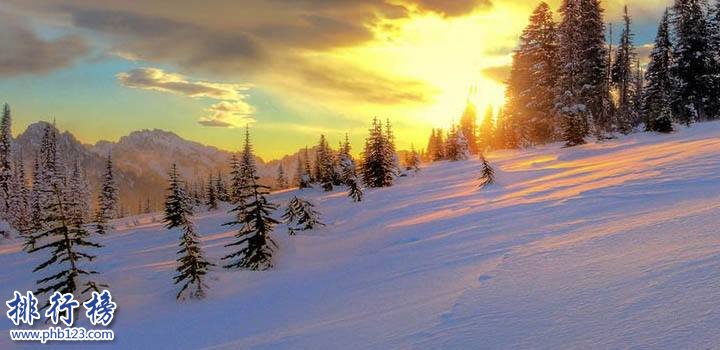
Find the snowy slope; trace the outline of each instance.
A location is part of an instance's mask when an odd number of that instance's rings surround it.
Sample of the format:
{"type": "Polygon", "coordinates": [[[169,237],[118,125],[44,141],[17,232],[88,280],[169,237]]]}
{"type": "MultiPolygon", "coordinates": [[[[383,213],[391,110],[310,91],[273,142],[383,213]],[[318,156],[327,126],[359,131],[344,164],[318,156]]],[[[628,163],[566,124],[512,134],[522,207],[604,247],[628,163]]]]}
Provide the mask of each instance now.
{"type": "MultiPolygon", "coordinates": [[[[433,164],[389,189],[367,191],[364,203],[351,203],[343,193],[303,192],[317,203],[328,227],[289,238],[281,225],[274,233],[282,247],[277,256],[277,268],[269,272],[230,272],[215,268],[208,300],[195,303],[179,303],[174,300],[176,290],[171,281],[179,232],[167,231],[148,217],[135,218],[136,222],[118,223],[119,231],[101,239],[107,246],[97,265],[120,307],[112,328],[117,332],[114,344],[122,348],[303,349],[529,349],[597,348],[680,349],[720,347],[720,302],[720,164],[720,123],[706,123],[669,135],[642,134],[602,143],[567,149],[555,145],[533,150],[498,152],[488,157],[496,167],[499,184],[477,192],[478,161],[433,164]]],[[[0,296],[9,299],[13,290],[34,289],[32,269],[39,259],[20,252],[18,243],[6,243],[0,246],[0,296]]],[[[196,218],[207,255],[216,262],[233,232],[221,226],[229,217],[220,211],[201,214],[196,218]]],[[[6,335],[11,322],[0,320],[0,349],[30,347],[11,343],[6,335]]],[[[273,195],[274,200],[282,204],[293,191],[273,195]]],[[[53,344],[76,348],[79,344],[53,344]]]]}

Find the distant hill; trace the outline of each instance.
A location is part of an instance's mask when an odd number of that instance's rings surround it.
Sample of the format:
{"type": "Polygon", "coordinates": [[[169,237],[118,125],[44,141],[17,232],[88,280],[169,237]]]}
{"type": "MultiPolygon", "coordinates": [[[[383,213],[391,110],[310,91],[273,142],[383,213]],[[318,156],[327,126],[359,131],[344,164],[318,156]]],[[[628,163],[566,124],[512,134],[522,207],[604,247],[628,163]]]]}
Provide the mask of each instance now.
{"type": "MultiPolygon", "coordinates": [[[[58,146],[61,155],[69,166],[77,159],[86,171],[93,192],[97,191],[104,169],[104,158],[111,151],[115,163],[122,207],[131,214],[136,212],[140,201],[144,202],[149,198],[153,209],[159,209],[164,199],[167,173],[172,163],[176,163],[182,176],[188,181],[192,182],[206,179],[211,172],[215,176],[219,170],[227,177],[231,152],[184,139],[176,134],[168,131],[155,129],[136,131],[122,137],[116,142],[100,141],[93,145],[82,144],[68,131],[58,131],[58,146]]],[[[32,167],[35,154],[38,150],[47,122],[38,122],[31,125],[16,138],[16,148],[22,155],[28,170],[32,167]]],[[[282,163],[289,178],[293,177],[299,152],[267,163],[258,157],[256,160],[262,184],[273,185],[278,165],[282,163]]]]}

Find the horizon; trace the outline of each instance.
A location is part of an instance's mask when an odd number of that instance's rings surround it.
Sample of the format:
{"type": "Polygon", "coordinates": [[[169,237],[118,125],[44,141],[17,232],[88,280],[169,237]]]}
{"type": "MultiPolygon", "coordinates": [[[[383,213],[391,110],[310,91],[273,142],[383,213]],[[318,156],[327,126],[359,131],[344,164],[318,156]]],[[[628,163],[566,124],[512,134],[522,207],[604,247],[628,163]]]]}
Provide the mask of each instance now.
{"type": "MultiPolygon", "coordinates": [[[[504,97],[504,83],[518,38],[537,2],[487,1],[434,2],[404,1],[336,3],[297,3],[282,9],[255,0],[207,8],[207,14],[194,16],[196,8],[189,4],[169,10],[152,3],[137,4],[80,2],[52,3],[11,0],[0,6],[4,38],[14,50],[4,53],[7,66],[1,70],[0,95],[14,110],[16,134],[35,121],[55,118],[59,129],[68,130],[86,145],[105,140],[113,142],[135,130],[155,128],[170,131],[185,139],[233,152],[241,146],[242,126],[250,122],[258,155],[264,159],[278,159],[316,141],[323,132],[333,146],[349,132],[352,145],[358,151],[373,117],[392,120],[399,148],[423,147],[432,127],[448,128],[459,119],[468,99],[482,111],[488,106],[501,107],[504,97]],[[22,58],[34,50],[45,50],[45,59],[28,60],[22,58]],[[233,5],[257,14],[250,17],[236,14],[233,5]],[[156,49],[165,44],[167,52],[156,49]]],[[[640,57],[647,56],[661,12],[671,1],[628,1],[640,57]]],[[[604,1],[606,22],[619,23],[624,2],[604,1]]],[[[548,1],[555,13],[560,1],[548,1]]]]}

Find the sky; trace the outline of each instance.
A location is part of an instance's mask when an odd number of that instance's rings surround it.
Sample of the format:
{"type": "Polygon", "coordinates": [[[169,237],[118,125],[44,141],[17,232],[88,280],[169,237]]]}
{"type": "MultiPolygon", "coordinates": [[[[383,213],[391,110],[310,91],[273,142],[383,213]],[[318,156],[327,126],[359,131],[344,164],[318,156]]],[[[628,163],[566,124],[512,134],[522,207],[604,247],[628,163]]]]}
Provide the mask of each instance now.
{"type": "MultiPolygon", "coordinates": [[[[4,0],[0,5],[0,100],[9,103],[13,110],[15,135],[37,120],[56,120],[59,128],[69,130],[85,143],[116,139],[135,130],[156,128],[173,131],[182,137],[227,150],[240,149],[244,125],[251,126],[256,152],[265,159],[274,159],[316,142],[322,132],[335,144],[348,133],[357,153],[373,116],[392,121],[399,148],[423,147],[432,127],[448,127],[459,118],[469,99],[483,111],[489,106],[499,107],[503,100],[503,83],[519,35],[538,1],[482,0],[232,0],[196,1],[58,0],[54,1],[4,0]]],[[[672,0],[603,1],[608,22],[615,23],[617,39],[623,4],[629,6],[640,56],[646,56],[656,31],[657,19],[672,0]]],[[[557,10],[560,0],[551,0],[548,5],[557,10]]]]}

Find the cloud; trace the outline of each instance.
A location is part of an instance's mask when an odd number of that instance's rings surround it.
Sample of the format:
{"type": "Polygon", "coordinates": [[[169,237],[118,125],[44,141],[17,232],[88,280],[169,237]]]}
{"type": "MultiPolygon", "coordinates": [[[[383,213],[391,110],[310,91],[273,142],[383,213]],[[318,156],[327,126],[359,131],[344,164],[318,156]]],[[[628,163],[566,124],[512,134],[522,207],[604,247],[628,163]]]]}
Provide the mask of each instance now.
{"type": "Polygon", "coordinates": [[[26,74],[43,74],[70,65],[78,59],[88,53],[88,47],[85,41],[77,36],[65,36],[55,39],[42,39],[26,23],[11,15],[0,12],[0,42],[3,46],[0,50],[0,76],[12,76],[26,74]]]}
{"type": "Polygon", "coordinates": [[[203,97],[222,101],[212,104],[207,110],[209,114],[199,119],[198,123],[204,126],[215,127],[236,127],[255,121],[252,117],[256,109],[244,100],[248,96],[242,93],[251,87],[247,84],[223,83],[200,81],[191,81],[181,74],[169,73],[157,68],[140,68],[117,74],[118,81],[124,86],[134,88],[177,94],[195,98],[203,97]]]}
{"type": "Polygon", "coordinates": [[[431,11],[448,16],[458,16],[466,14],[478,9],[482,9],[486,10],[492,6],[492,2],[489,0],[454,0],[450,1],[446,0],[414,0],[409,3],[413,3],[423,10],[431,11]]]}
{"type": "Polygon", "coordinates": [[[293,89],[321,94],[329,94],[331,98],[336,98],[357,103],[385,105],[416,104],[431,102],[437,90],[435,87],[423,81],[415,79],[389,76],[328,58],[321,59],[315,58],[302,58],[298,57],[293,60],[294,64],[292,76],[281,76],[277,78],[275,83],[279,84],[294,83],[293,89]],[[313,83],[308,85],[307,81],[313,83]]]}
{"type": "Polygon", "coordinates": [[[245,84],[223,83],[217,83],[200,81],[190,82],[183,76],[179,74],[167,73],[161,69],[153,68],[140,68],[125,72],[119,73],[117,76],[118,81],[123,85],[128,87],[174,93],[184,95],[191,97],[206,97],[223,100],[232,100],[242,98],[240,92],[249,89],[249,85],[245,84]]]}
{"type": "Polygon", "coordinates": [[[173,63],[190,70],[222,74],[229,71],[238,72],[245,72],[261,63],[265,56],[261,45],[252,37],[246,33],[210,29],[193,23],[136,13],[111,10],[98,10],[76,9],[71,11],[72,22],[75,26],[107,34],[114,39],[114,51],[122,52],[138,59],[173,63]]]}
{"type": "Polygon", "coordinates": [[[200,124],[209,127],[237,127],[254,122],[252,116],[256,109],[243,100],[233,101],[224,101],[214,104],[208,108],[209,115],[202,118],[197,122],[200,124]]]}

